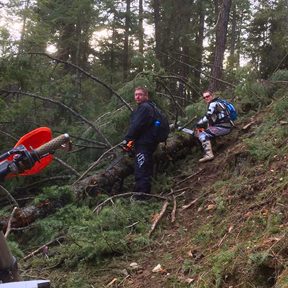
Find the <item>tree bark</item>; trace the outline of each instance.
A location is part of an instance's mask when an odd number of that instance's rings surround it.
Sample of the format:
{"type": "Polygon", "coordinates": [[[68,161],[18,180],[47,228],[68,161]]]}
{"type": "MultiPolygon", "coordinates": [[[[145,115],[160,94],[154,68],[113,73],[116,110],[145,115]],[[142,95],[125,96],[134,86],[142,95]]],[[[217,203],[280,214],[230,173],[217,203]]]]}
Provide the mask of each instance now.
{"type": "Polygon", "coordinates": [[[154,12],[153,13],[154,18],[155,36],[155,51],[156,57],[161,63],[161,25],[160,6],[160,1],[158,0],[153,0],[152,4],[154,12]]]}
{"type": "MultiPolygon", "coordinates": [[[[196,36],[196,46],[198,49],[197,58],[197,62],[195,65],[196,70],[194,70],[195,82],[195,86],[200,87],[201,81],[202,60],[203,49],[204,35],[205,16],[204,11],[204,5],[202,0],[198,0],[197,2],[197,6],[199,14],[199,21],[198,32],[196,36]]],[[[198,96],[197,93],[195,98],[198,96]]]]}
{"type": "MultiPolygon", "coordinates": [[[[144,47],[144,35],[143,20],[144,16],[143,11],[143,0],[139,0],[139,22],[138,26],[139,32],[139,52],[143,57],[144,47]]],[[[142,59],[139,69],[139,71],[142,72],[144,68],[144,62],[142,59]]]]}
{"type": "MultiPolygon", "coordinates": [[[[42,202],[37,205],[33,205],[22,208],[17,208],[13,216],[13,218],[11,218],[11,230],[13,230],[13,228],[25,227],[29,225],[35,221],[36,220],[40,218],[46,217],[48,215],[53,213],[58,209],[68,204],[68,200],[64,197],[60,198],[56,200],[48,200],[48,199],[42,202]]],[[[4,232],[7,229],[9,220],[8,218],[6,219],[1,219],[0,223],[3,227],[4,232]]]]}
{"type": "Polygon", "coordinates": [[[224,54],[226,46],[227,30],[228,23],[230,10],[231,6],[231,0],[223,0],[221,7],[219,11],[219,12],[216,29],[216,41],[214,61],[211,73],[212,78],[209,84],[209,90],[215,91],[219,90],[220,86],[220,82],[215,79],[222,79],[224,54]]]}
{"type": "Polygon", "coordinates": [[[129,69],[129,38],[130,16],[130,12],[131,0],[126,0],[126,8],[125,27],[124,42],[123,61],[123,79],[124,81],[128,79],[129,69]]]}

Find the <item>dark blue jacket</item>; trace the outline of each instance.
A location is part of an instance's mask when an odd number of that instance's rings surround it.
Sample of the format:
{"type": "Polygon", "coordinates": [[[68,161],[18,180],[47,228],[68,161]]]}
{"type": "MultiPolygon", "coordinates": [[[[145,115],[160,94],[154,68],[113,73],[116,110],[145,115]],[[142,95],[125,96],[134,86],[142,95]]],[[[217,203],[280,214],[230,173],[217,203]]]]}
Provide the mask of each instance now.
{"type": "Polygon", "coordinates": [[[133,111],[130,120],[130,125],[127,133],[124,139],[128,141],[130,140],[134,140],[136,145],[142,145],[153,144],[157,145],[157,142],[155,140],[155,129],[153,124],[155,120],[155,111],[152,105],[150,100],[139,104],[137,108],[133,111]]]}

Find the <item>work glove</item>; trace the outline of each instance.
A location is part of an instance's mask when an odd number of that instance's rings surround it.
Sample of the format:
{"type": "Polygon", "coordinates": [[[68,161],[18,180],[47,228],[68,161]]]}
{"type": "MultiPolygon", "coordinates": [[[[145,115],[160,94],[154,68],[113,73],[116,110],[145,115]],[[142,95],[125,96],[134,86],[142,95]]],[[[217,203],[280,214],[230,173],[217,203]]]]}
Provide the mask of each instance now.
{"type": "Polygon", "coordinates": [[[204,128],[195,128],[194,131],[195,138],[196,136],[198,138],[200,133],[204,131],[206,129],[204,128]]]}
{"type": "Polygon", "coordinates": [[[123,141],[122,141],[120,145],[122,149],[126,152],[131,152],[133,149],[134,145],[134,141],[130,140],[129,141],[125,140],[123,141]]]}

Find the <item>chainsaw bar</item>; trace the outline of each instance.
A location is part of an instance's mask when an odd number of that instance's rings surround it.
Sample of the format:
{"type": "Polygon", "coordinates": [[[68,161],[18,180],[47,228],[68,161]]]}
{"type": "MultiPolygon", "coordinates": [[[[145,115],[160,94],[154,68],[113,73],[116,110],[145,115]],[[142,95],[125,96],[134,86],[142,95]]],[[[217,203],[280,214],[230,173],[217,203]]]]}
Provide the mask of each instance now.
{"type": "Polygon", "coordinates": [[[186,128],[179,127],[178,130],[184,132],[185,133],[193,136],[194,134],[194,130],[193,130],[186,128]]]}

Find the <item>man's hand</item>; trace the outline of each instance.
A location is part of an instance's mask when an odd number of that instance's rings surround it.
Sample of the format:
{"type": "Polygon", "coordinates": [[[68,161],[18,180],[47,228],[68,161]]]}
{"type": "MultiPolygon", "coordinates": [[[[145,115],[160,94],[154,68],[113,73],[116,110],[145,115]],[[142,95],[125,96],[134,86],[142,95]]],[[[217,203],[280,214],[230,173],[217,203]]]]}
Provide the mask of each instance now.
{"type": "Polygon", "coordinates": [[[132,150],[134,146],[134,141],[130,140],[130,141],[125,140],[123,141],[122,141],[120,145],[122,149],[126,152],[128,152],[132,151],[132,150]]]}
{"type": "Polygon", "coordinates": [[[194,131],[195,138],[196,136],[198,138],[200,133],[204,131],[206,129],[202,128],[195,128],[194,131]]]}

